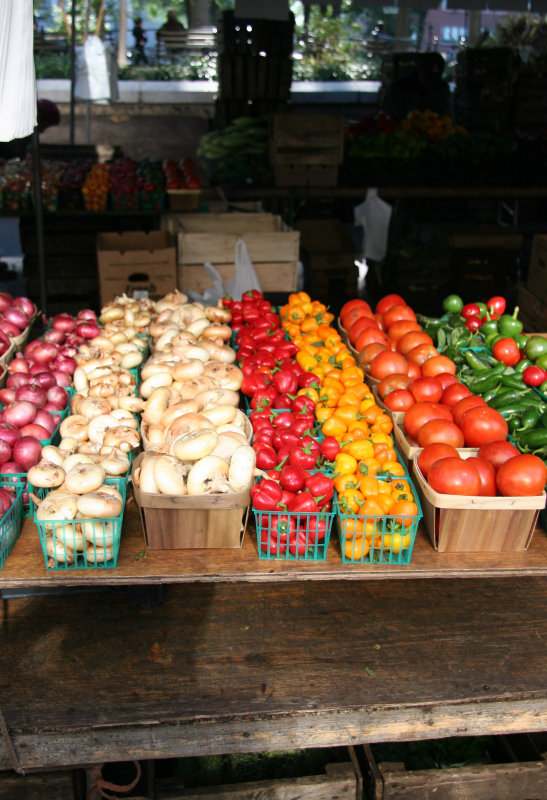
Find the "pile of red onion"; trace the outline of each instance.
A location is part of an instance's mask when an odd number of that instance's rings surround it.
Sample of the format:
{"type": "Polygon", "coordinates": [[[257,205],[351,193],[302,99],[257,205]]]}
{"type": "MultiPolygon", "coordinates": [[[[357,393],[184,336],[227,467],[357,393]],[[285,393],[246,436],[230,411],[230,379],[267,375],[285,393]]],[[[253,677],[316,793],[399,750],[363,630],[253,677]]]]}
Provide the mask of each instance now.
{"type": "Polygon", "coordinates": [[[43,341],[54,344],[71,346],[77,348],[87,340],[92,339],[100,334],[100,329],[97,323],[97,317],[95,312],[90,309],[81,309],[75,317],[63,312],[58,314],[52,318],[50,329],[43,335],[43,341]]]}
{"type": "Polygon", "coordinates": [[[10,343],[9,339],[19,337],[29,326],[37,310],[35,304],[27,297],[18,297],[14,298],[7,292],[0,292],[0,355],[8,349],[10,343]],[[6,336],[8,340],[8,347],[5,346],[5,340],[6,336]]]}
{"type": "Polygon", "coordinates": [[[43,443],[51,438],[61,418],[59,413],[51,413],[43,407],[37,407],[31,400],[19,399],[3,407],[0,413],[0,472],[5,473],[26,473],[30,467],[37,463],[40,459],[43,443]]]}

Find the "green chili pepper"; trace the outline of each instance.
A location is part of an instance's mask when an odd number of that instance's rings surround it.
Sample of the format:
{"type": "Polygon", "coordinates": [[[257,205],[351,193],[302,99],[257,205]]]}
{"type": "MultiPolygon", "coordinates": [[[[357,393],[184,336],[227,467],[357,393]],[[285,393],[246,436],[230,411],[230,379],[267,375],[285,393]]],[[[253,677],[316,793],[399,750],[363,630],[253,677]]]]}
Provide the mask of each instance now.
{"type": "Polygon", "coordinates": [[[530,429],[535,428],[539,420],[540,416],[539,410],[535,408],[530,408],[522,414],[521,421],[521,427],[517,430],[521,431],[525,431],[530,429]]]}
{"type": "Polygon", "coordinates": [[[496,409],[500,414],[506,418],[516,415],[521,415],[525,412],[531,407],[529,403],[521,401],[516,401],[503,406],[496,409]]]}
{"type": "Polygon", "coordinates": [[[483,372],[490,369],[490,364],[482,360],[480,356],[471,350],[466,350],[464,354],[466,362],[475,370],[478,371],[483,372]]]}
{"type": "Polygon", "coordinates": [[[547,429],[543,428],[534,428],[536,429],[524,431],[518,435],[518,441],[519,444],[532,450],[539,448],[547,447],[547,429]]]}
{"type": "Polygon", "coordinates": [[[501,376],[500,380],[502,385],[508,388],[518,390],[522,390],[524,386],[521,374],[515,373],[517,374],[505,374],[501,376]]]}
{"type": "Polygon", "coordinates": [[[505,368],[503,364],[499,363],[496,367],[486,370],[481,369],[475,373],[467,380],[467,384],[473,393],[481,394],[483,391],[487,391],[493,387],[500,379],[500,377],[504,372],[505,368]]]}
{"type": "Polygon", "coordinates": [[[480,393],[483,399],[487,404],[498,394],[501,384],[497,381],[494,386],[487,390],[480,393]]]}
{"type": "Polygon", "coordinates": [[[522,375],[523,371],[529,366],[531,366],[533,362],[528,359],[524,358],[516,364],[514,368],[516,372],[522,375]]]}
{"type": "Polygon", "coordinates": [[[498,321],[498,326],[499,332],[505,336],[512,337],[521,333],[523,329],[523,323],[517,319],[519,308],[516,306],[512,315],[506,314],[502,315],[498,321]]]}
{"type": "Polygon", "coordinates": [[[509,432],[512,434],[516,434],[521,426],[522,413],[517,413],[513,415],[503,415],[506,420],[508,427],[509,432]]]}
{"type": "Polygon", "coordinates": [[[509,404],[516,403],[524,399],[525,393],[524,391],[518,391],[514,389],[506,389],[498,394],[495,398],[492,399],[489,404],[491,407],[496,409],[501,408],[509,404]]]}

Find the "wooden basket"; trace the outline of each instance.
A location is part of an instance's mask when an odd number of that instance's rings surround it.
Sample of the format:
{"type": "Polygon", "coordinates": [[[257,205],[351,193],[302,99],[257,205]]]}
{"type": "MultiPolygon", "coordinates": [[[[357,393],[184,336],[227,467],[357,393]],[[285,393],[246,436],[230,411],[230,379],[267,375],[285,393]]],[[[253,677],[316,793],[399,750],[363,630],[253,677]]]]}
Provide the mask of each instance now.
{"type": "Polygon", "coordinates": [[[241,548],[249,514],[250,496],[249,492],[232,493],[197,496],[173,496],[141,492],[133,478],[145,454],[141,453],[134,462],[132,473],[134,495],[140,512],[147,548],[153,550],[178,549],[241,548]]]}
{"type": "Polygon", "coordinates": [[[526,497],[476,497],[441,494],[434,491],[426,481],[416,462],[414,462],[414,472],[422,501],[423,517],[425,525],[433,545],[438,552],[510,552],[526,550],[530,544],[540,510],[545,507],[546,495],[526,497]]]}
{"type": "MultiPolygon", "coordinates": [[[[419,445],[417,441],[408,435],[403,428],[404,412],[395,412],[397,416],[394,416],[392,411],[392,417],[394,425],[393,431],[393,435],[398,448],[410,473],[412,469],[412,463],[423,448],[419,445]]],[[[458,448],[458,451],[462,457],[473,456],[477,454],[477,448],[458,448]]]]}

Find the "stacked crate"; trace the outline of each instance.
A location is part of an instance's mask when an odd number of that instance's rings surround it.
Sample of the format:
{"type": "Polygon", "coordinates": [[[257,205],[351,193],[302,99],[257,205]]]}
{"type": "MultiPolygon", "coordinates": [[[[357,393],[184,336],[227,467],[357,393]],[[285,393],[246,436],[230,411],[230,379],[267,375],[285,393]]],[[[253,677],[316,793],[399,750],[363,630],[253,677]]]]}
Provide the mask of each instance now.
{"type": "Polygon", "coordinates": [[[339,166],[343,159],[343,116],[334,114],[277,114],[273,117],[271,137],[271,161],[275,174],[275,185],[279,187],[328,187],[337,185],[339,166]]]}
{"type": "Polygon", "coordinates": [[[454,96],[455,114],[458,123],[472,130],[494,127],[505,127],[511,124],[513,89],[518,73],[518,60],[513,50],[505,47],[497,48],[465,48],[458,53],[456,76],[456,87],[454,96]]]}
{"type": "Polygon", "coordinates": [[[217,35],[218,53],[219,97],[216,106],[217,121],[222,125],[228,124],[234,119],[241,116],[260,116],[287,108],[292,78],[292,60],[294,25],[294,17],[291,13],[286,21],[270,20],[236,17],[233,11],[224,11],[219,22],[217,35]]]}

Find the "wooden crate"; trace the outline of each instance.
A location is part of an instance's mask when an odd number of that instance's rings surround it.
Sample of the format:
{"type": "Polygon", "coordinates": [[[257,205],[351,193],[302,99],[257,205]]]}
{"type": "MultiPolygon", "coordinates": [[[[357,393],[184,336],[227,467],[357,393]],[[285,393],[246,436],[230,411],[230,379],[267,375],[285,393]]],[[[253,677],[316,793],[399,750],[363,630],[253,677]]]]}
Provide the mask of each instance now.
{"type": "MultiPolygon", "coordinates": [[[[197,496],[185,496],[179,497],[141,492],[133,480],[133,488],[135,499],[139,508],[147,548],[153,550],[180,549],[237,548],[241,547],[249,513],[250,499],[249,492],[244,492],[197,496]]],[[[142,452],[134,462],[132,475],[139,467],[143,456],[142,452]]]]}
{"type": "Polygon", "coordinates": [[[287,163],[283,164],[276,164],[274,170],[274,179],[276,187],[335,187],[338,183],[338,173],[339,169],[338,165],[328,164],[316,164],[287,163]]]}
{"type": "Polygon", "coordinates": [[[547,766],[544,760],[525,761],[471,766],[464,765],[452,768],[438,769],[406,770],[404,763],[396,762],[377,763],[369,745],[365,745],[356,749],[363,777],[364,795],[368,800],[528,800],[547,797],[547,766]]]}
{"type": "Polygon", "coordinates": [[[348,762],[326,763],[324,774],[320,774],[301,777],[278,778],[233,784],[227,784],[187,789],[173,781],[156,781],[155,800],[260,800],[323,800],[362,800],[362,779],[354,748],[348,747],[348,762]]]}
{"type": "Polygon", "coordinates": [[[433,546],[440,552],[512,552],[526,550],[531,542],[540,510],[545,509],[546,495],[527,497],[471,497],[436,493],[426,481],[416,462],[414,462],[414,473],[418,490],[422,499],[423,520],[433,546]]]}
{"type": "Polygon", "coordinates": [[[225,281],[233,277],[235,268],[235,248],[238,238],[242,238],[246,244],[263,292],[296,291],[300,235],[298,231],[289,230],[280,217],[268,214],[254,214],[236,213],[214,215],[196,215],[176,220],[175,224],[179,226],[178,241],[178,288],[185,291],[190,289],[201,293],[212,284],[203,267],[205,262],[211,262],[225,281]]]}

